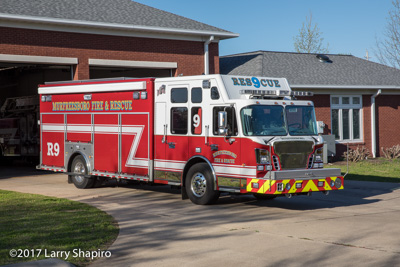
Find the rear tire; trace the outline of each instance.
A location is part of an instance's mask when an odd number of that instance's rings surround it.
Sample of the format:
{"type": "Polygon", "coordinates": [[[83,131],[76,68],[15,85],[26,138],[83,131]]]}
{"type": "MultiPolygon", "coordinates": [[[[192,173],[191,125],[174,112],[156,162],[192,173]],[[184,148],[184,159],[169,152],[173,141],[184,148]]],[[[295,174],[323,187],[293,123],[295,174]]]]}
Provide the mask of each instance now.
{"type": "Polygon", "coordinates": [[[189,170],[186,176],[185,185],[186,191],[189,198],[193,203],[200,205],[207,205],[215,203],[219,199],[220,192],[214,189],[214,179],[210,168],[207,163],[199,163],[192,166],[189,170]]]}
{"type": "Polygon", "coordinates": [[[77,188],[82,189],[91,188],[95,182],[93,178],[88,178],[84,176],[85,175],[89,174],[88,173],[86,162],[83,157],[81,155],[77,156],[76,156],[72,162],[71,168],[71,172],[74,173],[79,173],[83,175],[71,175],[70,174],[70,178],[74,184],[77,188]]]}
{"type": "Polygon", "coordinates": [[[101,177],[97,176],[99,177],[94,177],[93,180],[94,180],[93,185],[92,187],[94,188],[101,187],[104,183],[106,179],[105,177],[101,177]]]}

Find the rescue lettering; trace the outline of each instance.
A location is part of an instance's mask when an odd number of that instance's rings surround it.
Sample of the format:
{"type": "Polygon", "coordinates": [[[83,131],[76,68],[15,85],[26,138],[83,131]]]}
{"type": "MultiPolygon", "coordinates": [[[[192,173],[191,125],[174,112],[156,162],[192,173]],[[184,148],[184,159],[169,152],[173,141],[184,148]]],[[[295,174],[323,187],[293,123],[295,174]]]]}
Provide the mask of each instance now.
{"type": "Polygon", "coordinates": [[[214,161],[216,163],[221,163],[234,164],[237,157],[238,156],[234,153],[230,151],[225,150],[221,150],[213,153],[214,161]],[[220,155],[225,155],[233,157],[233,159],[221,158],[217,158],[218,156],[222,156],[220,155]]]}
{"type": "Polygon", "coordinates": [[[273,87],[280,88],[281,86],[279,82],[279,80],[265,79],[259,79],[255,77],[249,78],[238,78],[234,77],[236,78],[232,78],[233,85],[236,86],[253,86],[256,88],[260,88],[261,86],[266,87],[273,87]]]}
{"type": "Polygon", "coordinates": [[[216,163],[227,163],[234,164],[235,162],[235,160],[233,159],[217,158],[215,158],[214,161],[216,163]]]}
{"type": "Polygon", "coordinates": [[[132,100],[124,100],[120,101],[110,101],[110,110],[113,111],[125,110],[127,111],[132,110],[132,100]]]}
{"type": "Polygon", "coordinates": [[[118,100],[114,101],[87,101],[65,102],[52,102],[52,111],[91,111],[89,110],[96,111],[109,111],[107,110],[116,111],[129,111],[133,110],[132,105],[132,100],[118,100]]]}

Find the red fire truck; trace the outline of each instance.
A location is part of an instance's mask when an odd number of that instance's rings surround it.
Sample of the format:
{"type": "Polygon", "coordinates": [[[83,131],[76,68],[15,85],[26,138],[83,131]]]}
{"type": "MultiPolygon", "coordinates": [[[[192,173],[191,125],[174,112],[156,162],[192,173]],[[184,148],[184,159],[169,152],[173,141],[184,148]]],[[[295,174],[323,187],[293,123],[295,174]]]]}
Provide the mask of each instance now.
{"type": "Polygon", "coordinates": [[[0,157],[7,157],[10,159],[20,157],[30,161],[37,162],[35,159],[39,157],[39,129],[37,126],[37,120],[39,113],[39,100],[37,95],[35,96],[15,97],[6,99],[0,109],[0,157]]]}
{"type": "Polygon", "coordinates": [[[310,96],[311,92],[293,92],[284,78],[278,78],[213,75],[164,78],[94,80],[47,84],[39,86],[41,144],[40,169],[67,173],[77,188],[91,188],[98,177],[133,180],[181,187],[183,199],[189,197],[195,204],[211,204],[218,199],[220,192],[251,193],[260,198],[273,198],[279,196],[308,195],[312,192],[322,192],[326,194],[332,190],[343,189],[343,178],[339,169],[323,169],[323,139],[318,135],[313,102],[295,99],[299,96],[310,96]]]}

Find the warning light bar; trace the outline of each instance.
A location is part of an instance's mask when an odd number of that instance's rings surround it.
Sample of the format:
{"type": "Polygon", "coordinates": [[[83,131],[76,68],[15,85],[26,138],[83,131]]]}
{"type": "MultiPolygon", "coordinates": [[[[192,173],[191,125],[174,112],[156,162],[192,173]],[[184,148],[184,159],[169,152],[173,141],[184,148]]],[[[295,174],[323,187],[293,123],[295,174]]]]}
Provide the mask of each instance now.
{"type": "Polygon", "coordinates": [[[259,90],[247,89],[245,90],[240,90],[239,93],[242,94],[248,95],[267,96],[274,96],[278,97],[291,96],[313,96],[313,94],[312,92],[300,91],[280,90],[259,90]]]}
{"type": "Polygon", "coordinates": [[[290,95],[295,96],[313,96],[313,92],[301,91],[293,91],[291,92],[292,94],[290,95]]]}
{"type": "Polygon", "coordinates": [[[51,102],[52,100],[52,96],[50,95],[42,95],[41,97],[41,101],[44,102],[51,102]]]}

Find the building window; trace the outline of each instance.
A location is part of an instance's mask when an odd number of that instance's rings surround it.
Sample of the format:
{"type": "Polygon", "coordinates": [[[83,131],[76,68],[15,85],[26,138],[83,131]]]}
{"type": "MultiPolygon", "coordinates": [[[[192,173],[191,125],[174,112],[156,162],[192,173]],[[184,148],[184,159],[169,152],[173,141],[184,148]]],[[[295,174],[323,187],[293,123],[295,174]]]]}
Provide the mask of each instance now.
{"type": "Polygon", "coordinates": [[[362,108],[362,96],[337,96],[331,95],[331,112],[332,134],[335,135],[335,139],[339,141],[362,141],[362,118],[361,114],[362,108]]]}

